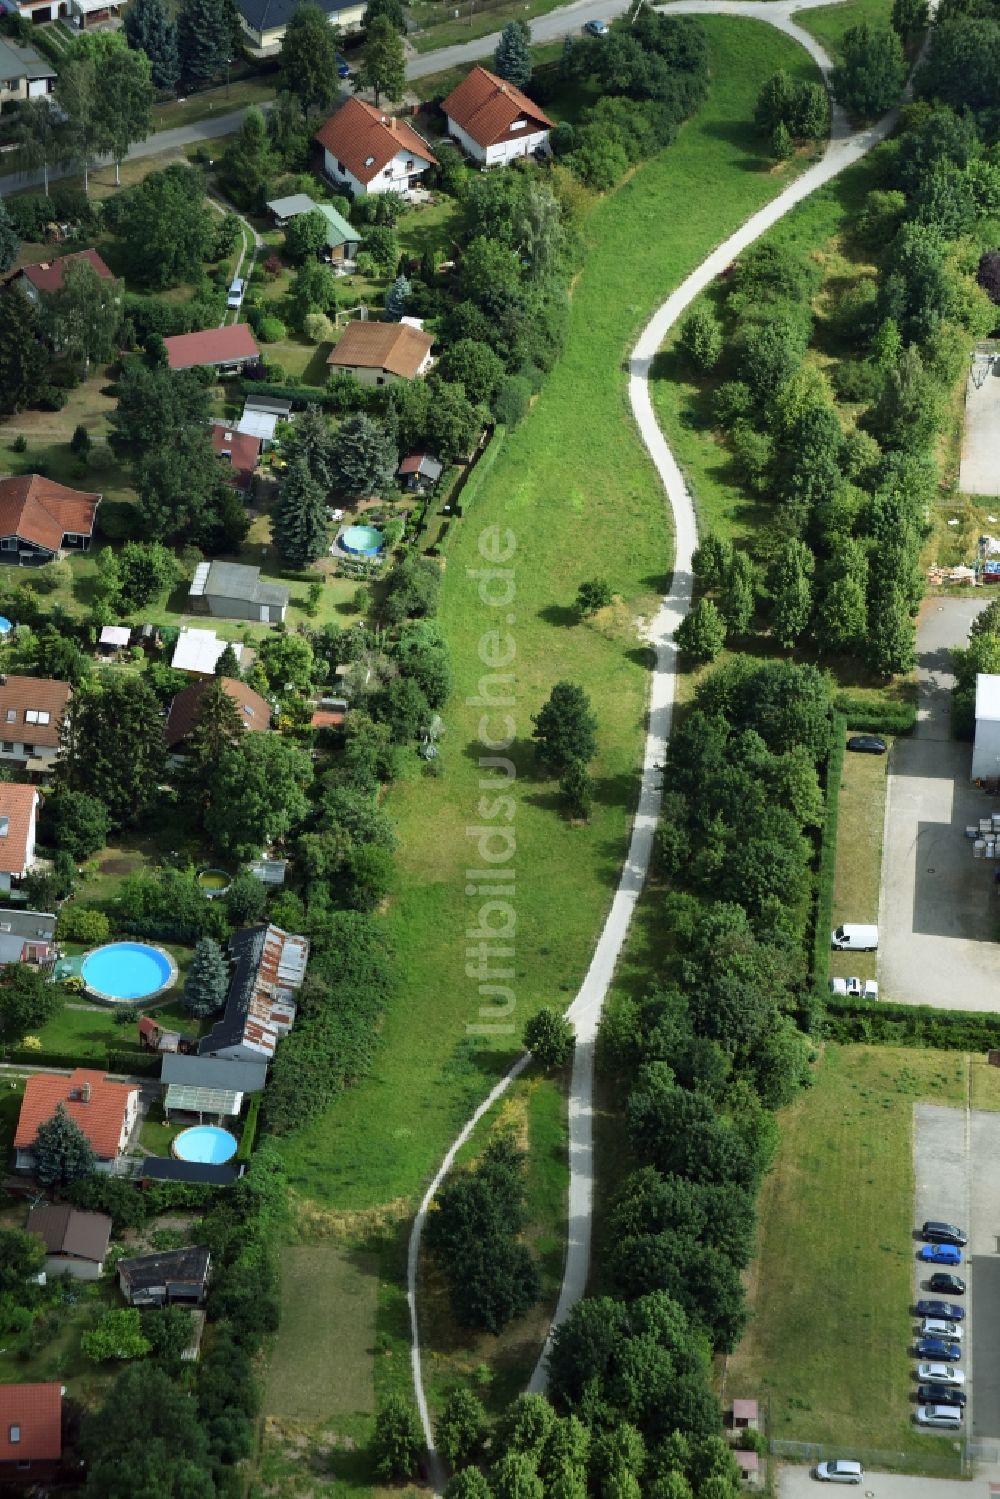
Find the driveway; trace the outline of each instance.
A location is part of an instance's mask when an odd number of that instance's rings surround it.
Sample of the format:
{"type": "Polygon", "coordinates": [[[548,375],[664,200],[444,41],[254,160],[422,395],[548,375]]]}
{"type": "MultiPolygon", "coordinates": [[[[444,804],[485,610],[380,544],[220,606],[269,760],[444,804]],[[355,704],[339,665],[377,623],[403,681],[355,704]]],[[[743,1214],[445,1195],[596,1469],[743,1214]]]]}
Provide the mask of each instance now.
{"type": "Polygon", "coordinates": [[[997,803],[970,786],[971,746],[950,739],[950,649],[967,642],[969,626],[990,598],[925,599],[917,629],[919,700],[917,728],[912,738],[895,741],[889,766],[881,889],[879,975],[883,997],[899,1002],[974,1010],[996,1010],[1000,991],[1000,946],[995,939],[1000,920],[1000,898],[994,893],[993,864],[974,860],[964,831],[997,803]]]}
{"type": "Polygon", "coordinates": [[[972,363],[967,384],[959,482],[961,493],[980,496],[1000,497],[1000,361],[978,349],[972,363]]]}
{"type": "MultiPolygon", "coordinates": [[[[971,1409],[966,1424],[966,1437],[993,1445],[1000,1441],[1000,1152],[1000,1113],[926,1104],[916,1104],[914,1114],[915,1228],[931,1217],[963,1226],[970,1237],[960,1273],[967,1281],[964,1359],[971,1409]]],[[[914,1260],[914,1295],[929,1295],[927,1281],[934,1268],[914,1260]]]]}

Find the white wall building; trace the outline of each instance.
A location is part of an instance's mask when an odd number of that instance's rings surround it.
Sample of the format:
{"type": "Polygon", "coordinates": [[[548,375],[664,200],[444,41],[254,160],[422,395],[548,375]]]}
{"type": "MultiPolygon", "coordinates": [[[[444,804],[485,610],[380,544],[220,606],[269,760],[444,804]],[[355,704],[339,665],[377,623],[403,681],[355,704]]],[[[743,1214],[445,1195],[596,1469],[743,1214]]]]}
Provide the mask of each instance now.
{"type": "Polygon", "coordinates": [[[354,197],[391,191],[402,193],[437,161],[427,143],[410,125],[355,97],[351,97],[330,117],[316,134],[315,139],[324,148],[324,170],[327,177],[338,186],[347,188],[354,197]]]}
{"type": "Polygon", "coordinates": [[[499,166],[540,151],[548,152],[552,122],[536,104],[512,84],[478,65],[443,102],[442,109],[446,116],[449,135],[467,155],[486,167],[499,166]]]}
{"type": "Polygon", "coordinates": [[[980,673],[977,678],[975,714],[976,718],[972,768],[973,781],[1000,779],[1000,675],[980,673]]]}

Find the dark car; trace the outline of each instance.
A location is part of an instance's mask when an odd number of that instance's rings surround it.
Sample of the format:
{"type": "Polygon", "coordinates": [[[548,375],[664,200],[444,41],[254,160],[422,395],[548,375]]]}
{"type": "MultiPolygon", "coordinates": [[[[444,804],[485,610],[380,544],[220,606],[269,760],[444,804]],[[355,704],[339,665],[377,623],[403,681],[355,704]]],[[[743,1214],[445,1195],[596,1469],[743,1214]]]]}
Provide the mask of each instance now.
{"type": "Polygon", "coordinates": [[[939,1300],[923,1299],[917,1302],[915,1308],[915,1315],[922,1317],[957,1321],[964,1318],[965,1314],[964,1307],[939,1300]]]}
{"type": "Polygon", "coordinates": [[[965,1407],[968,1397],[965,1391],[948,1384],[919,1384],[917,1397],[919,1402],[933,1404],[947,1404],[965,1407]]]}
{"type": "Polygon", "coordinates": [[[967,1234],[961,1229],[944,1221],[928,1220],[922,1225],[921,1236],[927,1242],[942,1244],[948,1244],[963,1247],[967,1244],[968,1240],[967,1234]]]}
{"type": "Polygon", "coordinates": [[[926,1337],[918,1340],[916,1344],[916,1353],[919,1358],[957,1363],[961,1360],[961,1346],[957,1343],[935,1337],[926,1337]]]}
{"type": "Polygon", "coordinates": [[[342,80],[351,77],[351,69],[346,59],[338,51],[336,54],[336,62],[338,77],[342,80]]]}
{"type": "Polygon", "coordinates": [[[959,1276],[946,1272],[939,1271],[934,1273],[928,1281],[928,1286],[931,1291],[953,1295],[964,1295],[966,1291],[966,1282],[959,1276]]]}
{"type": "Polygon", "coordinates": [[[866,734],[852,736],[848,739],[846,747],[849,751],[881,755],[887,752],[887,745],[885,740],[879,736],[866,734]]]}

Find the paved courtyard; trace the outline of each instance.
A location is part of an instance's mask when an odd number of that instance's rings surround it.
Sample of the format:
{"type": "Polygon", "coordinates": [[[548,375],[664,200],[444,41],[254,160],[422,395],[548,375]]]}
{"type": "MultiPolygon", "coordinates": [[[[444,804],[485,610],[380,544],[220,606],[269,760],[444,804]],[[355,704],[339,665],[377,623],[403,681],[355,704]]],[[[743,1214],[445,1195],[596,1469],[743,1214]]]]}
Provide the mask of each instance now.
{"type": "Polygon", "coordinates": [[[1000,496],[1000,357],[977,353],[972,363],[967,386],[959,482],[959,488],[963,494],[994,497],[1000,496]]]}
{"type": "MultiPolygon", "coordinates": [[[[863,1485],[856,1488],[818,1483],[812,1476],[812,1468],[785,1465],[780,1469],[778,1487],[780,1499],[826,1499],[827,1495],[845,1494],[870,1499],[997,1499],[996,1484],[1000,1469],[977,1469],[975,1478],[971,1481],[926,1478],[867,1470],[863,1485]]],[[[845,1446],[845,1456],[851,1455],[845,1446]]]]}
{"type": "Polygon", "coordinates": [[[919,694],[918,723],[913,737],[894,742],[889,769],[881,888],[879,976],[882,996],[893,1001],[975,1010],[1000,1008],[1000,896],[995,892],[993,876],[996,865],[974,859],[963,830],[1000,803],[970,786],[971,746],[950,739],[951,648],[967,643],[969,625],[991,596],[925,600],[918,623],[917,640],[919,694]]]}

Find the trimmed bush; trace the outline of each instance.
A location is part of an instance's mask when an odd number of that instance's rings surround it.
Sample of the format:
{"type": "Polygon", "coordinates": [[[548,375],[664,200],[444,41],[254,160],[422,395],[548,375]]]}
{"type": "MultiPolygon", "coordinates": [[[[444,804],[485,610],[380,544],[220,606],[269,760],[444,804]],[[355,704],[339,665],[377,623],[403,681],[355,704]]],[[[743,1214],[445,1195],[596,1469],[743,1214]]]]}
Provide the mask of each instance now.
{"type": "Polygon", "coordinates": [[[904,735],[913,732],[916,720],[916,705],[911,702],[902,702],[856,696],[848,692],[839,692],[834,699],[834,710],[844,716],[851,730],[859,732],[883,733],[895,735],[904,735]]]}

